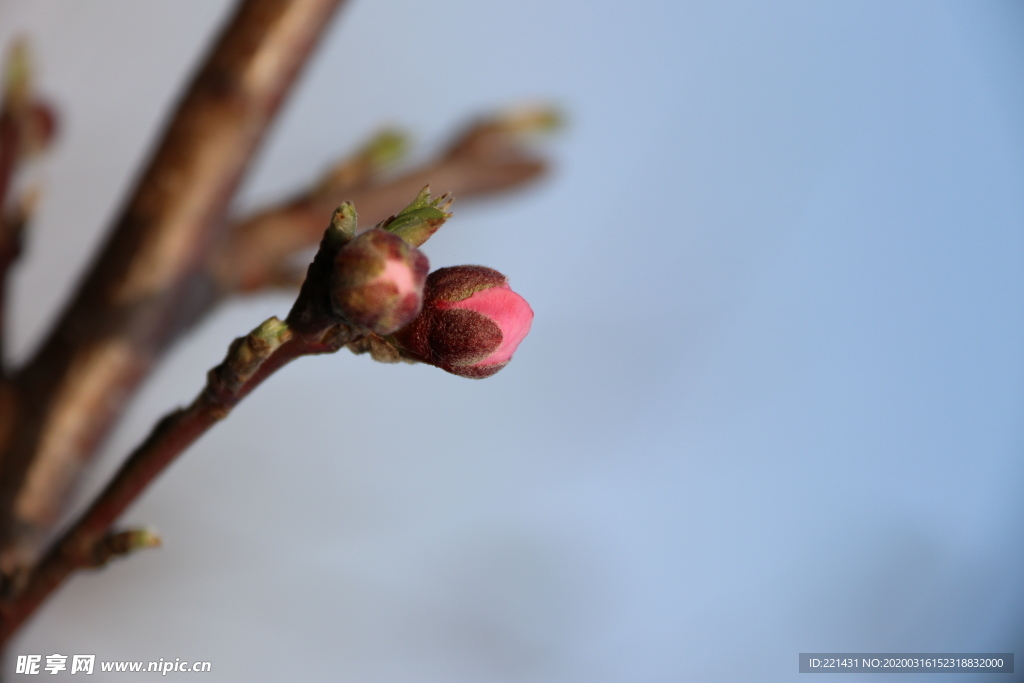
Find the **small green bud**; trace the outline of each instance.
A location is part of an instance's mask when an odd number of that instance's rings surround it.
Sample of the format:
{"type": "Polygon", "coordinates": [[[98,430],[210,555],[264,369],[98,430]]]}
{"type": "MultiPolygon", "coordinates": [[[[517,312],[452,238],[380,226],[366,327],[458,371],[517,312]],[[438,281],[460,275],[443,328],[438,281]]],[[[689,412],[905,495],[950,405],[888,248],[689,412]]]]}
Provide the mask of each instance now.
{"type": "Polygon", "coordinates": [[[396,163],[405,155],[408,146],[407,137],[402,132],[391,129],[386,129],[379,132],[352,156],[336,164],[326,172],[312,192],[313,196],[325,198],[345,195],[353,188],[369,182],[383,171],[396,163]]]}
{"type": "Polygon", "coordinates": [[[385,129],[377,133],[359,153],[373,169],[380,169],[385,168],[401,160],[405,155],[408,149],[408,138],[403,132],[392,129],[385,129]]]}
{"type": "Polygon", "coordinates": [[[447,210],[450,206],[453,200],[447,193],[433,199],[430,198],[430,189],[429,185],[422,189],[416,198],[398,214],[382,222],[378,227],[398,236],[414,247],[419,247],[431,237],[451,215],[447,210]]]}
{"type": "Polygon", "coordinates": [[[332,242],[338,246],[345,244],[352,240],[355,235],[357,228],[357,214],[354,205],[350,202],[344,202],[335,209],[327,232],[327,236],[332,242]]]}
{"type": "Polygon", "coordinates": [[[564,125],[564,115],[556,108],[549,105],[525,105],[515,108],[511,108],[498,114],[493,120],[495,126],[508,132],[520,134],[547,133],[556,130],[564,125]]]}

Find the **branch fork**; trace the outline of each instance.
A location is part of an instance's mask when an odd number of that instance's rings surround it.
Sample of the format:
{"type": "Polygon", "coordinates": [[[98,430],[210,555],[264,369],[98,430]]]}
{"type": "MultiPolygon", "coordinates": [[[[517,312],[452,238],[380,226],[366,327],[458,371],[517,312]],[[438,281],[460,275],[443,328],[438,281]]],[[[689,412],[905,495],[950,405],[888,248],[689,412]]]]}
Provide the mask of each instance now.
{"type": "Polygon", "coordinates": [[[281,204],[235,221],[225,215],[231,199],[263,136],[341,0],[242,0],[178,105],[162,139],[82,285],[34,356],[20,368],[7,368],[3,361],[3,312],[7,274],[21,253],[22,238],[38,196],[37,188],[14,192],[13,176],[52,141],[57,117],[32,90],[26,47],[16,47],[6,77],[0,113],[0,644],[5,643],[69,575],[162,543],[150,529],[114,529],[115,522],[167,466],[273,373],[296,358],[348,349],[385,362],[425,362],[465,377],[485,377],[503,368],[528,329],[533,314],[500,273],[474,265],[429,272],[427,261],[418,248],[450,217],[451,193],[431,198],[429,183],[467,197],[511,190],[543,175],[547,164],[525,144],[530,134],[551,128],[558,119],[548,108],[531,108],[483,119],[464,130],[437,159],[399,173],[389,172],[407,147],[404,135],[386,130],[326,172],[320,181],[281,204]],[[232,342],[223,361],[208,372],[205,385],[189,405],[167,414],[132,452],[94,502],[50,546],[45,545],[73,486],[140,384],[171,344],[227,297],[301,283],[295,302],[284,320],[273,317],[232,342]],[[294,273],[293,260],[321,240],[304,279],[294,273]],[[354,206],[373,229],[359,233],[354,206]]]}

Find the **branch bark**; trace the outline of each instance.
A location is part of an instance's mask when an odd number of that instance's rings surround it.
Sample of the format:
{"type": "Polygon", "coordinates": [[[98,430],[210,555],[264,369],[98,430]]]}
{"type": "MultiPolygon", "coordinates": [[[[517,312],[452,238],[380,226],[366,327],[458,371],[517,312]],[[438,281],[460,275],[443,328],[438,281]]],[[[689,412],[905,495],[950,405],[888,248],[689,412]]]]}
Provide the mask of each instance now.
{"type": "Polygon", "coordinates": [[[342,0],[245,0],[228,22],[173,115],[160,144],[73,301],[69,303],[38,353],[15,376],[14,393],[22,420],[8,444],[1,444],[0,479],[0,569],[9,575],[32,561],[82,468],[162,351],[209,300],[214,290],[203,269],[208,250],[222,224],[227,204],[285,95],[342,0]]]}
{"type": "Polygon", "coordinates": [[[219,296],[240,292],[252,292],[289,281],[289,266],[295,253],[315,244],[320,235],[322,218],[343,201],[349,201],[358,207],[363,224],[371,226],[395,213],[425,185],[442,188],[461,201],[467,197],[496,193],[518,187],[538,178],[546,171],[547,163],[524,146],[523,134],[552,126],[556,117],[549,109],[533,109],[481,121],[467,128],[436,160],[391,179],[381,180],[372,175],[357,178],[357,182],[345,185],[325,181],[279,205],[259,212],[231,226],[211,253],[209,268],[219,296]]]}
{"type": "Polygon", "coordinates": [[[132,453],[94,502],[60,538],[35,568],[10,579],[0,603],[0,648],[44,601],[77,569],[103,566],[111,557],[126,554],[137,547],[160,543],[153,534],[142,531],[112,532],[111,525],[181,453],[230,412],[236,405],[272,374],[297,357],[335,352],[346,345],[361,340],[367,332],[349,326],[332,312],[329,292],[335,256],[346,240],[331,225],[323,239],[294,305],[284,323],[274,317],[232,343],[223,362],[208,373],[205,386],[190,405],[166,415],[132,453]]]}

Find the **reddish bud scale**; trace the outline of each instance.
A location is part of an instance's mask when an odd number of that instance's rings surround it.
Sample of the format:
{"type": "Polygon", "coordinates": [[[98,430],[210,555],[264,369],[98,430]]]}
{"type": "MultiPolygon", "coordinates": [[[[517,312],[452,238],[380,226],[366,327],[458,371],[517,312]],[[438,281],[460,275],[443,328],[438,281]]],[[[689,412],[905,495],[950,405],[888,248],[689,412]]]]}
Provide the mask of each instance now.
{"type": "Polygon", "coordinates": [[[423,288],[429,267],[426,255],[396,236],[381,229],[373,229],[358,236],[340,250],[335,257],[331,286],[331,304],[335,313],[350,323],[371,330],[380,335],[391,334],[414,319],[421,309],[423,288]]]}
{"type": "Polygon", "coordinates": [[[394,335],[397,342],[413,357],[457,375],[472,378],[489,377],[507,365],[519,344],[529,331],[534,314],[525,299],[510,289],[504,275],[492,269],[480,266],[459,266],[440,269],[429,275],[425,285],[423,310],[413,322],[394,335]]]}

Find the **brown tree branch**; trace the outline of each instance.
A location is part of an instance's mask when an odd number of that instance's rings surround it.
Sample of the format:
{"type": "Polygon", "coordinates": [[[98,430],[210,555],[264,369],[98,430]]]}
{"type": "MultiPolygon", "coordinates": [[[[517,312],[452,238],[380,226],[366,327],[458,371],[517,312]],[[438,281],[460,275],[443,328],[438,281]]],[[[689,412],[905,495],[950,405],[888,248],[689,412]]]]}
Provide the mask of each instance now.
{"type": "Polygon", "coordinates": [[[55,521],[71,485],[158,356],[209,298],[213,287],[203,273],[207,252],[223,222],[226,206],[286,93],[342,0],[245,0],[228,22],[173,115],[160,144],[73,301],[66,308],[40,350],[16,376],[16,397],[23,420],[5,448],[0,466],[0,567],[8,575],[33,561],[44,535],[55,521]]]}
{"type": "MultiPolygon", "coordinates": [[[[343,201],[350,201],[358,207],[364,225],[372,225],[395,213],[421,188],[427,185],[444,188],[460,199],[513,189],[541,176],[546,171],[546,162],[531,152],[524,142],[524,135],[556,124],[556,116],[551,110],[538,108],[513,112],[481,121],[469,127],[434,161],[394,178],[382,180],[371,172],[340,173],[335,168],[317,185],[280,205],[262,211],[233,225],[211,255],[209,268],[219,295],[260,290],[290,280],[291,260],[295,253],[314,245],[319,237],[322,217],[343,201]],[[339,176],[352,178],[349,182],[338,182],[339,176]]],[[[338,167],[346,170],[359,163],[348,162],[338,167]]]]}
{"type": "Polygon", "coordinates": [[[278,369],[300,356],[335,352],[345,345],[361,339],[366,334],[340,321],[331,310],[329,290],[335,255],[345,240],[331,227],[325,234],[299,295],[285,322],[272,318],[231,344],[224,361],[208,373],[206,385],[189,406],[172,412],[161,420],[143,443],[136,448],[95,501],[66,532],[31,573],[24,573],[6,586],[8,594],[0,601],[0,646],[4,643],[66,578],[77,569],[101,566],[112,557],[125,554],[138,547],[159,544],[150,533],[135,531],[114,533],[109,529],[117,519],[175,459],[216,423],[225,418],[238,403],[278,369]]]}
{"type": "Polygon", "coordinates": [[[15,189],[15,180],[25,162],[45,151],[51,144],[55,135],[56,119],[52,106],[39,99],[34,91],[28,45],[23,39],[14,43],[4,65],[2,97],[0,104],[0,378],[6,377],[5,351],[6,288],[10,268],[21,255],[22,235],[34,207],[38,189],[33,187],[15,189]]]}
{"type": "MultiPolygon", "coordinates": [[[[6,381],[7,374],[6,357],[6,311],[8,278],[11,268],[21,254],[22,236],[25,223],[24,214],[3,212],[0,216],[0,381],[6,381]]],[[[0,449],[4,442],[0,439],[0,449]]]]}
{"type": "MultiPolygon", "coordinates": [[[[24,223],[11,215],[0,213],[0,381],[6,381],[7,372],[6,359],[6,313],[8,277],[12,266],[20,255],[21,251],[21,240],[24,223]]],[[[3,443],[0,439],[0,449],[3,443]]]]}

